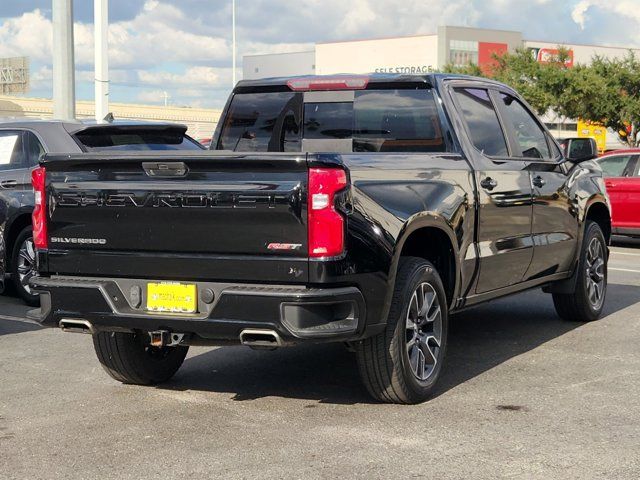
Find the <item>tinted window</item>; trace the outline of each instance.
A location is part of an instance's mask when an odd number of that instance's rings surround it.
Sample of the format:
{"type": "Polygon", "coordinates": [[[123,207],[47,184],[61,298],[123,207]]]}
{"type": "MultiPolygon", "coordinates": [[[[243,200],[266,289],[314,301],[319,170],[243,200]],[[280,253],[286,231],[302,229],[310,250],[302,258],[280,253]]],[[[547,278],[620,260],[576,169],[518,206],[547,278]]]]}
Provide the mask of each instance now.
{"type": "Polygon", "coordinates": [[[415,152],[446,151],[433,95],[430,90],[369,90],[355,92],[354,101],[337,103],[307,103],[304,107],[304,138],[313,139],[332,138],[353,139],[353,151],[388,152],[415,152]]]}
{"type": "Polygon", "coordinates": [[[18,131],[0,131],[0,170],[8,170],[27,167],[27,165],[23,147],[22,136],[22,132],[18,131]]]}
{"type": "Polygon", "coordinates": [[[598,161],[599,164],[603,171],[603,177],[619,177],[624,176],[628,173],[626,172],[630,159],[631,161],[632,156],[628,155],[619,155],[615,156],[605,157],[598,161]]]}
{"type": "Polygon", "coordinates": [[[201,150],[202,146],[184,134],[182,130],[172,129],[155,129],[117,128],[102,127],[98,128],[91,128],[73,135],[87,151],[140,151],[159,150],[163,151],[172,150],[201,150]]]}
{"type": "Polygon", "coordinates": [[[37,165],[41,158],[45,153],[45,151],[42,145],[34,133],[30,132],[25,132],[25,140],[27,163],[29,166],[33,166],[37,165]]]}
{"type": "Polygon", "coordinates": [[[468,127],[470,139],[477,148],[486,155],[490,156],[503,157],[508,156],[507,145],[497,116],[487,90],[482,89],[460,88],[456,88],[455,94],[459,104],[462,109],[462,114],[468,127]]]}
{"type": "Polygon", "coordinates": [[[445,147],[436,106],[432,91],[422,89],[418,90],[385,90],[356,92],[354,106],[355,119],[354,138],[354,151],[405,152],[417,152],[446,151],[445,147]]]}
{"type": "Polygon", "coordinates": [[[500,96],[504,104],[507,118],[505,119],[513,128],[517,142],[520,148],[520,152],[514,152],[513,156],[529,158],[548,159],[552,158],[549,148],[544,130],[538,124],[530,112],[516,99],[509,95],[501,93],[500,96]]]}
{"type": "Polygon", "coordinates": [[[304,107],[304,138],[312,139],[333,138],[352,138],[353,130],[353,103],[307,103],[304,107]]]}
{"type": "Polygon", "coordinates": [[[220,139],[216,148],[220,150],[253,151],[300,151],[300,140],[301,94],[290,92],[272,92],[262,93],[236,94],[233,98],[222,129],[220,139]]]}

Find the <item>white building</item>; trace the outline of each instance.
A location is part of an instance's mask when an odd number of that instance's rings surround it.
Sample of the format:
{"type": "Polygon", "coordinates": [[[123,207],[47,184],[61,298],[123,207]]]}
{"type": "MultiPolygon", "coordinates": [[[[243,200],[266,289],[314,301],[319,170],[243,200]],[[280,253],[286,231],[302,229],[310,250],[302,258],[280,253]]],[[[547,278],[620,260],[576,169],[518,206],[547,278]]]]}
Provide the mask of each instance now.
{"type": "MultiPolygon", "coordinates": [[[[243,60],[243,79],[253,79],[282,76],[349,73],[427,73],[441,69],[448,64],[461,66],[473,63],[483,68],[490,66],[494,61],[493,53],[512,52],[521,47],[528,48],[539,62],[550,62],[557,54],[560,45],[569,51],[568,66],[578,63],[588,64],[595,54],[606,58],[622,58],[632,50],[640,57],[640,49],[589,45],[571,44],[555,40],[541,41],[524,39],[521,32],[461,27],[441,26],[435,34],[321,43],[315,44],[314,49],[304,52],[245,56],[243,60]]],[[[544,119],[556,137],[564,137],[576,134],[577,126],[575,121],[556,118],[551,114],[544,119]]],[[[611,148],[617,148],[617,136],[611,132],[607,141],[611,148]]]]}

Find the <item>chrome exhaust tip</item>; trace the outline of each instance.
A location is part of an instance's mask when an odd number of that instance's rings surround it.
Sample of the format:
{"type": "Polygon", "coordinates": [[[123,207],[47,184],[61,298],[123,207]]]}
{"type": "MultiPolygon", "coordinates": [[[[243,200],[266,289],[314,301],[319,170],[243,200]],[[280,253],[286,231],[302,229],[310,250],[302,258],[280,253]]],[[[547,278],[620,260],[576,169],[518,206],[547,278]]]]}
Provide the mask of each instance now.
{"type": "Polygon", "coordinates": [[[84,333],[91,334],[95,333],[95,329],[91,323],[85,320],[75,319],[63,319],[59,321],[59,326],[64,332],[77,333],[84,333]]]}
{"type": "Polygon", "coordinates": [[[266,348],[271,349],[283,346],[282,340],[277,332],[273,330],[261,329],[246,329],[241,332],[239,337],[241,344],[254,348],[266,348]]]}

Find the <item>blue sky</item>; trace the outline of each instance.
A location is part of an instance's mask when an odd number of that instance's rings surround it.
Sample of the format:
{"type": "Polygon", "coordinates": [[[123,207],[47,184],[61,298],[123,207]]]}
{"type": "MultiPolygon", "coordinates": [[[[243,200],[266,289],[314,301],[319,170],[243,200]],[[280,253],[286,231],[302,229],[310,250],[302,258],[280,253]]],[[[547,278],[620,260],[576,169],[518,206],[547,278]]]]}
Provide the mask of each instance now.
{"type": "MultiPolygon", "coordinates": [[[[640,0],[436,0],[299,0],[295,2],[280,0],[237,0],[238,67],[241,71],[242,54],[311,50],[314,42],[433,33],[438,25],[459,25],[522,31],[526,39],[545,40],[560,43],[582,43],[640,47],[640,0]]],[[[165,90],[172,104],[211,107],[222,106],[231,86],[231,0],[110,0],[110,49],[111,101],[162,104],[165,90]]],[[[51,0],[24,0],[9,2],[5,0],[0,8],[0,57],[28,55],[31,60],[31,97],[51,97],[51,0]]],[[[93,1],[76,0],[74,4],[77,95],[79,99],[93,99],[93,1]]]]}

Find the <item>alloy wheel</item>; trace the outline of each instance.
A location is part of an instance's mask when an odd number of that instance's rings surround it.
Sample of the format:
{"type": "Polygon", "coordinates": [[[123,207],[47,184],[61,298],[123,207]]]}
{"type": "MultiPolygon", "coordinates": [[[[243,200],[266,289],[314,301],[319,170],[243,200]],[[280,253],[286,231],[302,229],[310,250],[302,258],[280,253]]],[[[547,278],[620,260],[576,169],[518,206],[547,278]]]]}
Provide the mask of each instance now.
{"type": "Polygon", "coordinates": [[[406,349],[411,370],[415,377],[421,381],[426,381],[435,372],[441,347],[442,333],[442,313],[440,305],[435,289],[429,283],[423,282],[416,289],[412,295],[406,317],[406,349]]]}
{"type": "Polygon", "coordinates": [[[603,303],[606,286],[605,282],[606,272],[606,267],[604,255],[604,250],[602,244],[598,238],[592,238],[587,249],[585,274],[586,274],[587,295],[590,303],[594,309],[598,309],[603,303]]]}
{"type": "Polygon", "coordinates": [[[29,281],[36,273],[36,266],[35,249],[33,239],[30,237],[24,240],[20,246],[17,259],[18,263],[17,268],[20,283],[26,292],[30,294],[32,293],[29,281]]]}

